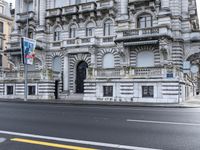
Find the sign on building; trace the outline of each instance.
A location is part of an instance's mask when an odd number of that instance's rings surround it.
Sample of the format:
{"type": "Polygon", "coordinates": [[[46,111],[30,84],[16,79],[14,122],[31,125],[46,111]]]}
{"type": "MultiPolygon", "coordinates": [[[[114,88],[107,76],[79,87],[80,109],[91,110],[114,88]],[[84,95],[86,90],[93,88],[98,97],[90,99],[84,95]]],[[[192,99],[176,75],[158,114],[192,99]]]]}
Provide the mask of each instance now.
{"type": "Polygon", "coordinates": [[[36,42],[35,40],[24,37],[21,39],[21,47],[22,53],[23,63],[29,65],[33,65],[35,54],[34,50],[35,52],[36,42]]]}

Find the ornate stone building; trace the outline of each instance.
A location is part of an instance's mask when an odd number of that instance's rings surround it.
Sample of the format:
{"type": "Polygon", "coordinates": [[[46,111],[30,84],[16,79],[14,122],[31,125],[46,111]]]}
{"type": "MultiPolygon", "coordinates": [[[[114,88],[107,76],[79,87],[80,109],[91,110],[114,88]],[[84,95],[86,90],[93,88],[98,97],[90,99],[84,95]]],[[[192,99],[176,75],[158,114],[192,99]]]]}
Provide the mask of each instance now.
{"type": "Polygon", "coordinates": [[[193,75],[190,71],[184,72],[183,64],[187,61],[197,64],[200,62],[195,57],[200,55],[200,36],[196,4],[196,0],[16,0],[15,13],[15,27],[11,37],[10,46],[7,51],[12,67],[12,71],[2,73],[4,77],[0,84],[0,90],[1,97],[23,98],[24,89],[23,78],[23,66],[21,62],[20,42],[20,38],[28,33],[29,38],[33,38],[37,40],[35,65],[29,67],[29,73],[28,90],[29,98],[43,98],[47,99],[54,98],[70,99],[77,98],[82,98],[83,100],[149,102],[178,102],[183,101],[195,94],[195,85],[193,81],[193,75]],[[29,28],[27,31],[27,18],[28,17],[29,28]]]}
{"type": "Polygon", "coordinates": [[[7,43],[10,37],[9,37],[12,31],[12,27],[13,19],[11,17],[10,8],[9,4],[5,1],[4,0],[0,0],[0,66],[1,70],[4,69],[9,68],[8,59],[4,52],[7,48],[7,43]]]}

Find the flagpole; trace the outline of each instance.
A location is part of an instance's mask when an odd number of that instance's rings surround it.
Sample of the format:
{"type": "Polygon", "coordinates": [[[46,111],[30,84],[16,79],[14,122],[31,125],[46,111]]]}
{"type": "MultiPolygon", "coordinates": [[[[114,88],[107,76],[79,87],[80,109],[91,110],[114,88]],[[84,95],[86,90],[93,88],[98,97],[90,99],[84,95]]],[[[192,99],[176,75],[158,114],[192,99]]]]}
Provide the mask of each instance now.
{"type": "MultiPolygon", "coordinates": [[[[25,58],[25,54],[24,56],[24,101],[27,101],[28,93],[28,86],[27,88],[28,82],[28,76],[27,73],[28,75],[28,70],[27,59],[25,58]]],[[[26,37],[28,38],[29,25],[29,21],[28,18],[29,20],[28,6],[27,7],[27,26],[26,37]]]]}

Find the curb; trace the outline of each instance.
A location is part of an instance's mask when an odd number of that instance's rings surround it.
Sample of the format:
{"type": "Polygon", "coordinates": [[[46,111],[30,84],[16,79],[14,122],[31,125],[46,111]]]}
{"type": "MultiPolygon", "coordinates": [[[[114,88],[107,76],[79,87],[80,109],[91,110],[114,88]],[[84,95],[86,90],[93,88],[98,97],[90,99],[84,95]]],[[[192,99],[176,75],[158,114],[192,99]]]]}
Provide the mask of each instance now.
{"type": "Polygon", "coordinates": [[[96,105],[101,106],[117,106],[134,107],[152,107],[169,108],[200,108],[200,105],[195,104],[183,103],[179,104],[171,103],[148,103],[130,102],[114,102],[96,101],[92,101],[74,100],[41,100],[32,100],[32,99],[27,101],[23,101],[22,99],[11,100],[7,99],[0,99],[0,102],[11,103],[15,103],[32,104],[48,104],[65,105],[79,105],[92,106],[96,105]]]}

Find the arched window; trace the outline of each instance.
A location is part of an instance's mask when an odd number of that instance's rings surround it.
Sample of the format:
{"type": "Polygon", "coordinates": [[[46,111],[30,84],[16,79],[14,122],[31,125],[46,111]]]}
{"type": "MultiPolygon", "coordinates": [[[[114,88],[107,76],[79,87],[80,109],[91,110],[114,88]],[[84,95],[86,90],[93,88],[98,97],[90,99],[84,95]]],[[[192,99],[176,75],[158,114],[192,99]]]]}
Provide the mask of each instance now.
{"type": "Polygon", "coordinates": [[[74,24],[70,26],[69,33],[69,38],[75,38],[77,33],[75,32],[77,32],[77,28],[75,24],[74,24]]]}
{"type": "Polygon", "coordinates": [[[104,36],[109,36],[114,34],[114,27],[113,22],[110,18],[108,21],[107,19],[104,23],[104,36]]]}
{"type": "Polygon", "coordinates": [[[61,57],[57,56],[56,55],[53,59],[52,66],[52,70],[56,72],[61,72],[62,70],[62,62],[61,57]]]}
{"type": "Polygon", "coordinates": [[[33,39],[34,37],[34,33],[33,29],[29,29],[28,32],[28,38],[29,38],[33,39]]]}
{"type": "Polygon", "coordinates": [[[141,51],[143,52],[139,52],[137,56],[137,67],[153,67],[154,65],[154,52],[148,51],[141,51]]]}
{"type": "Polygon", "coordinates": [[[93,22],[89,22],[86,27],[86,36],[89,37],[94,36],[94,23],[93,22]]]}
{"type": "Polygon", "coordinates": [[[104,55],[103,60],[103,68],[114,68],[114,58],[113,54],[109,53],[108,53],[104,55]]]}
{"type": "Polygon", "coordinates": [[[61,32],[60,27],[56,27],[58,28],[55,28],[54,33],[54,41],[59,41],[60,39],[60,34],[61,32]]]}
{"type": "Polygon", "coordinates": [[[152,23],[153,25],[152,21],[153,22],[152,20],[152,16],[149,14],[143,14],[139,16],[138,19],[138,28],[145,28],[152,27],[152,23]]]}

